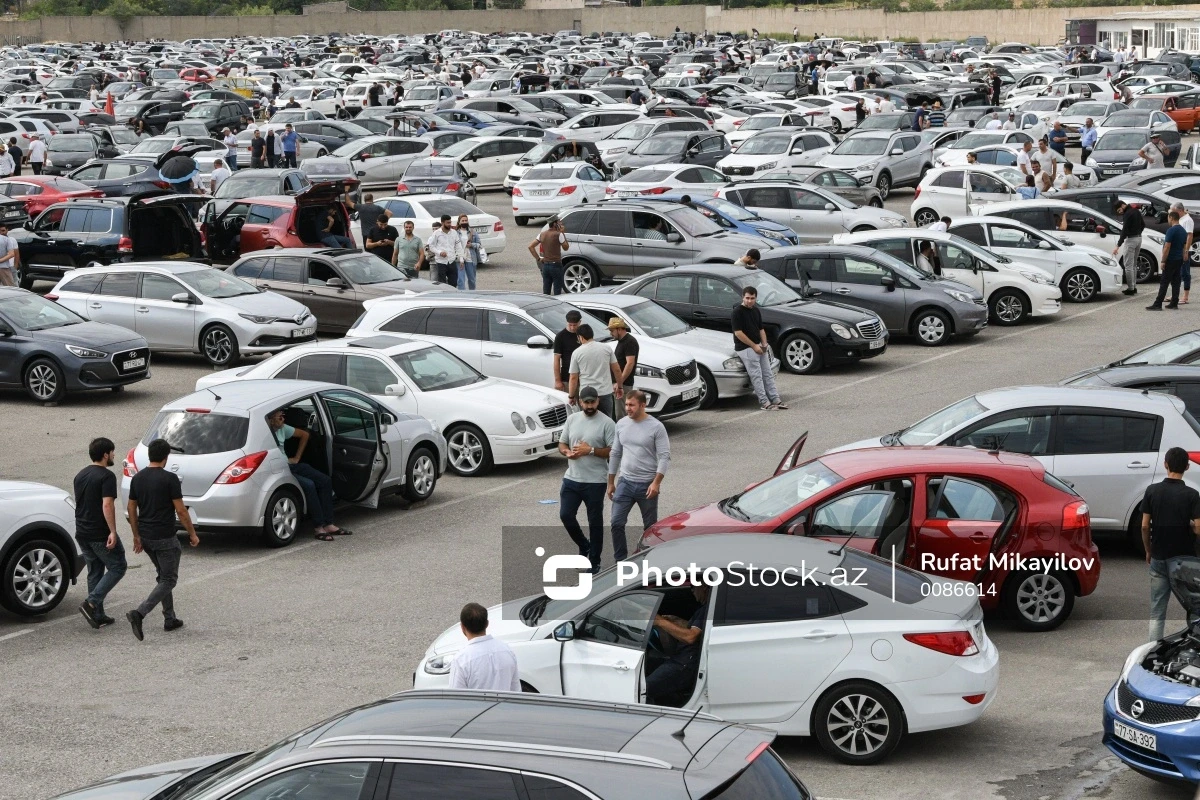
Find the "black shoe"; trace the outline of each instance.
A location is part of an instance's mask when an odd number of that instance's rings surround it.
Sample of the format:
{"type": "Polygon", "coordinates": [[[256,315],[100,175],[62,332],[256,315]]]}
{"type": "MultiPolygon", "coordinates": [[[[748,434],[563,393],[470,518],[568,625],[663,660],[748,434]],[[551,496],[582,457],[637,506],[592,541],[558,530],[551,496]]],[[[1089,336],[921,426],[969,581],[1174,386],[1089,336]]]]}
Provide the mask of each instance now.
{"type": "Polygon", "coordinates": [[[1165,308],[1170,309],[1177,309],[1179,308],[1179,304],[1174,302],[1172,303],[1168,303],[1165,307],[1165,308]]]}
{"type": "Polygon", "coordinates": [[[102,615],[98,617],[99,624],[101,627],[105,626],[115,624],[116,620],[108,615],[102,615]]]}
{"type": "Polygon", "coordinates": [[[169,632],[184,627],[184,622],[177,618],[172,619],[164,622],[164,631],[169,632]]]}
{"type": "Polygon", "coordinates": [[[1146,307],[1146,310],[1156,311],[1163,310],[1162,306],[1157,304],[1153,304],[1146,307]]]}
{"type": "Polygon", "coordinates": [[[79,611],[90,626],[94,629],[99,629],[101,624],[99,614],[98,616],[95,609],[86,599],[79,607],[79,611]]]}
{"type": "Polygon", "coordinates": [[[1125,289],[1121,294],[1128,296],[1136,295],[1138,290],[1134,289],[1125,289]]]}
{"type": "Polygon", "coordinates": [[[127,612],[126,617],[130,623],[135,637],[140,641],[144,641],[143,626],[143,615],[135,609],[127,612]]]}

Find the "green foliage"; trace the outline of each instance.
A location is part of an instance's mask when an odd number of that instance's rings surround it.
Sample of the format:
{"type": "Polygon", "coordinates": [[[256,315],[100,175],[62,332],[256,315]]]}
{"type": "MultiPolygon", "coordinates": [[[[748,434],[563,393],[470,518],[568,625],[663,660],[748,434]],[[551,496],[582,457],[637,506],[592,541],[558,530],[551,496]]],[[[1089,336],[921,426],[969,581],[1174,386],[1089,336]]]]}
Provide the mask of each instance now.
{"type": "Polygon", "coordinates": [[[137,0],[113,0],[103,9],[102,13],[113,18],[123,31],[136,16],[155,16],[159,14],[157,10],[137,0]]]}
{"type": "Polygon", "coordinates": [[[238,9],[233,13],[237,16],[275,16],[275,11],[269,4],[262,4],[264,5],[244,6],[238,9]]]}

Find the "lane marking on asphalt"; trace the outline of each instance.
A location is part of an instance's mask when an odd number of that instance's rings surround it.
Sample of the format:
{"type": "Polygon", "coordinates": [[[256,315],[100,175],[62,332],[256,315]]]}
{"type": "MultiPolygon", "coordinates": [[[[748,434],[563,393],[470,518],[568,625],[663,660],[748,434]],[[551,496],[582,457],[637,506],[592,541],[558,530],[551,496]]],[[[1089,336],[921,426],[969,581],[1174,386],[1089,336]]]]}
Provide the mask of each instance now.
{"type": "Polygon", "coordinates": [[[34,627],[22,629],[2,636],[0,636],[0,641],[3,641],[27,634],[39,629],[34,627]]]}

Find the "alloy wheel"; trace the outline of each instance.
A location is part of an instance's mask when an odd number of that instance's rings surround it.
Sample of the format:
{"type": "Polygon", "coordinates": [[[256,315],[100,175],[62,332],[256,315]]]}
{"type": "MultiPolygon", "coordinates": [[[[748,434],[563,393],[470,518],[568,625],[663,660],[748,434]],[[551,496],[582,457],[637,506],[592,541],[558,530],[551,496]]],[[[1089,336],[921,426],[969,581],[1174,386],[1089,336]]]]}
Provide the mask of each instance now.
{"type": "Polygon", "coordinates": [[[593,276],[590,268],[586,265],[578,263],[572,263],[565,266],[564,273],[564,285],[568,293],[582,293],[593,287],[593,276]]]}
{"type": "Polygon", "coordinates": [[[17,598],[26,608],[33,609],[43,608],[53,602],[62,587],[64,579],[63,567],[59,559],[52,551],[42,548],[36,548],[25,553],[15,564],[12,577],[13,591],[17,598]]]}
{"type": "Polygon", "coordinates": [[[914,218],[914,223],[919,227],[927,227],[939,221],[939,218],[936,213],[928,209],[923,209],[918,211],[914,218]]]}
{"type": "Polygon", "coordinates": [[[1076,272],[1068,276],[1065,287],[1067,296],[1076,302],[1086,302],[1092,299],[1096,292],[1095,282],[1088,272],[1076,272]]]}
{"type": "Polygon", "coordinates": [[[483,460],[483,444],[476,435],[469,430],[464,429],[455,432],[448,441],[449,458],[459,472],[469,474],[479,469],[483,460]]]}
{"type": "Polygon", "coordinates": [[[1153,263],[1150,257],[1146,253],[1142,252],[1138,254],[1136,262],[1136,278],[1137,282],[1143,282],[1149,280],[1154,271],[1153,263]]]}
{"type": "Polygon", "coordinates": [[[1058,576],[1050,573],[1031,573],[1018,586],[1016,596],[1016,605],[1019,613],[1028,621],[1039,624],[1049,622],[1062,614],[1066,601],[1066,590],[1058,576]]]}
{"type": "Polygon", "coordinates": [[[204,349],[205,355],[213,364],[222,364],[229,360],[233,346],[228,334],[217,327],[207,333],[204,338],[204,349]]]}
{"type": "Polygon", "coordinates": [[[271,522],[272,530],[277,539],[284,541],[290,540],[294,536],[299,524],[299,510],[292,496],[284,495],[272,506],[271,522]]]}
{"type": "Polygon", "coordinates": [[[887,712],[877,700],[865,694],[847,694],[832,705],[826,720],[826,726],[831,740],[836,747],[849,755],[860,756],[870,755],[879,749],[887,740],[891,725],[887,712]]]}
{"type": "Polygon", "coordinates": [[[789,365],[797,372],[802,372],[810,368],[814,359],[814,350],[811,343],[807,339],[798,337],[789,342],[785,349],[785,357],[789,365]]]}
{"type": "Polygon", "coordinates": [[[436,479],[436,470],[432,459],[429,455],[422,453],[414,462],[412,470],[412,485],[414,490],[423,497],[429,495],[433,490],[436,479]]]}
{"type": "Polygon", "coordinates": [[[58,390],[58,378],[52,366],[45,363],[33,365],[27,377],[29,389],[38,399],[49,401],[55,396],[58,390]]]}
{"type": "Polygon", "coordinates": [[[1013,323],[1019,321],[1024,313],[1024,305],[1020,298],[1013,295],[1005,295],[997,300],[995,304],[995,313],[998,319],[1006,323],[1013,323]]]}

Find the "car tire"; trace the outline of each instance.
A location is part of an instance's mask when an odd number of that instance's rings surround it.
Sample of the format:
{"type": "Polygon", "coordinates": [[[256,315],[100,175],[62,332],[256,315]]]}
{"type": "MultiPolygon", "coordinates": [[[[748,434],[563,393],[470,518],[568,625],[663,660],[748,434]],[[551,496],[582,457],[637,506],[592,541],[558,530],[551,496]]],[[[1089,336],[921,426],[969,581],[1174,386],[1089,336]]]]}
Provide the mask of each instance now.
{"type": "Polygon", "coordinates": [[[529,223],[529,218],[522,216],[515,216],[514,219],[516,225],[522,227],[526,227],[529,223]]]}
{"type": "Polygon", "coordinates": [[[952,333],[952,325],[949,316],[944,312],[937,309],[930,308],[920,310],[914,315],[911,325],[911,332],[919,344],[924,346],[933,347],[944,345],[950,340],[952,333]]]}
{"type": "Polygon", "coordinates": [[[885,171],[880,174],[876,180],[875,187],[879,191],[881,199],[885,200],[889,197],[892,185],[892,180],[890,174],[885,171]]]}
{"type": "Polygon", "coordinates": [[[1152,278],[1156,271],[1154,258],[1149,251],[1141,250],[1138,255],[1136,265],[1136,281],[1139,283],[1147,282],[1152,278]]]}
{"type": "Polygon", "coordinates": [[[715,379],[709,370],[701,366],[699,371],[702,384],[701,389],[701,398],[700,409],[708,409],[714,406],[718,399],[718,389],[715,379]]]}
{"type": "Polygon", "coordinates": [[[419,447],[410,456],[406,468],[405,483],[401,491],[402,496],[411,503],[427,500],[432,494],[435,488],[438,477],[437,462],[436,455],[427,447],[419,447]]]}
{"type": "Polygon", "coordinates": [[[815,706],[811,728],[822,749],[834,758],[844,763],[858,766],[878,763],[893,752],[902,739],[906,724],[902,708],[893,696],[875,684],[864,681],[850,681],[834,687],[821,697],[815,706]]]}
{"type": "Polygon", "coordinates": [[[26,391],[33,400],[43,403],[56,403],[61,400],[65,393],[65,377],[62,369],[56,362],[48,358],[37,358],[26,366],[23,381],[26,391]]]}
{"type": "Polygon", "coordinates": [[[34,278],[28,274],[26,270],[22,266],[18,266],[15,271],[14,280],[15,284],[21,289],[26,290],[31,290],[34,282],[34,278]]]}
{"type": "Polygon", "coordinates": [[[939,221],[940,217],[937,212],[932,209],[926,208],[922,208],[915,213],[914,218],[914,224],[920,228],[928,227],[939,221]]]}
{"type": "Polygon", "coordinates": [[[54,609],[64,598],[71,584],[71,580],[68,557],[59,544],[48,539],[35,538],[18,545],[4,562],[0,574],[0,605],[14,614],[27,617],[42,615],[54,609]]]}
{"type": "Polygon", "coordinates": [[[882,201],[879,197],[873,197],[868,201],[868,206],[874,208],[881,209],[885,206],[882,201]]]}
{"type": "Polygon", "coordinates": [[[787,337],[782,343],[780,347],[779,357],[783,368],[795,374],[814,374],[822,369],[822,357],[819,343],[814,337],[806,333],[796,333],[787,337]]]}
{"type": "Polygon", "coordinates": [[[486,474],[493,468],[493,459],[488,439],[477,427],[467,424],[458,424],[451,427],[445,434],[448,450],[448,468],[456,474],[465,477],[478,477],[486,474]]]}
{"type": "Polygon", "coordinates": [[[843,131],[843,127],[839,119],[835,118],[832,118],[832,124],[831,129],[834,134],[841,134],[843,131]]]}
{"type": "Polygon", "coordinates": [[[1048,572],[1025,570],[1010,574],[1006,580],[1002,595],[1002,606],[1006,615],[1019,627],[1027,631],[1043,632],[1052,630],[1060,626],[1071,614],[1075,598],[1074,584],[1065,573],[1057,571],[1048,572]]]}
{"type": "Polygon", "coordinates": [[[204,329],[200,337],[200,349],[202,354],[211,365],[219,367],[230,367],[237,363],[240,353],[236,337],[228,327],[220,324],[216,324],[204,329]]]}
{"type": "Polygon", "coordinates": [[[1063,278],[1060,284],[1063,298],[1069,302],[1080,303],[1089,302],[1095,298],[1099,290],[1099,277],[1092,271],[1085,268],[1077,268],[1068,272],[1063,278]]]}
{"type": "Polygon", "coordinates": [[[563,281],[568,293],[581,293],[600,285],[599,273],[592,265],[580,260],[566,261],[563,267],[564,271],[563,281]]]}
{"type": "Polygon", "coordinates": [[[322,149],[317,152],[315,157],[319,158],[329,156],[329,151],[322,149]]]}
{"type": "Polygon", "coordinates": [[[271,496],[265,509],[262,533],[263,539],[268,547],[277,548],[287,546],[294,541],[299,530],[302,513],[301,506],[297,493],[289,487],[277,489],[271,496]]]}
{"type": "Polygon", "coordinates": [[[1200,240],[1194,243],[1189,251],[1189,257],[1193,265],[1200,266],[1200,240]]]}
{"type": "Polygon", "coordinates": [[[1018,324],[1030,313],[1030,302],[1021,292],[1011,289],[1002,289],[993,293],[988,302],[990,315],[995,323],[1002,326],[1010,326],[1018,324]]]}

